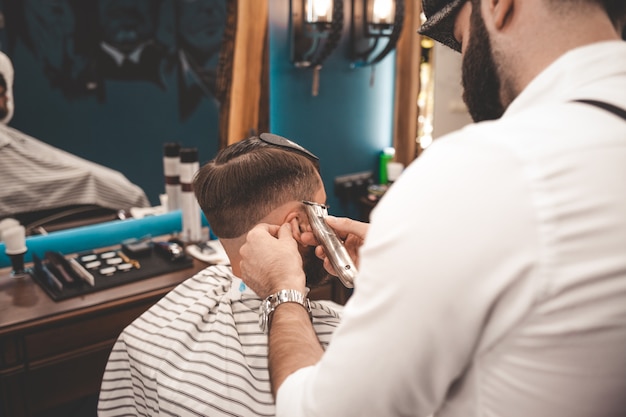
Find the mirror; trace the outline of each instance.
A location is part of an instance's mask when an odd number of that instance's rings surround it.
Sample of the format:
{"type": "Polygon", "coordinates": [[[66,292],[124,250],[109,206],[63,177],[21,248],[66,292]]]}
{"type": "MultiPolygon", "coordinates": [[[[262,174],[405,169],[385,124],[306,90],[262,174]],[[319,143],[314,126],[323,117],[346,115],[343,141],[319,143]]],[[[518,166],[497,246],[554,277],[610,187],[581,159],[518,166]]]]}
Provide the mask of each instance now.
{"type": "Polygon", "coordinates": [[[263,127],[263,115],[259,113],[267,84],[264,70],[266,19],[257,19],[267,15],[267,1],[223,0],[25,0],[0,3],[5,27],[0,27],[0,48],[11,58],[15,72],[14,91],[15,112],[9,126],[27,135],[77,156],[120,172],[144,190],[152,205],[159,205],[159,194],[164,192],[163,167],[163,145],[167,142],[179,142],[183,147],[198,147],[201,163],[212,157],[219,148],[263,127]]]}
{"type": "MultiPolygon", "coordinates": [[[[16,112],[11,126],[84,158],[117,170],[146,190],[152,204],[158,204],[158,195],[164,191],[162,152],[164,142],[178,141],[186,146],[197,146],[200,151],[200,163],[206,161],[221,147],[247,136],[251,130],[268,131],[268,83],[267,20],[258,16],[268,16],[269,0],[61,0],[24,0],[19,2],[2,2],[5,27],[0,29],[0,47],[14,59],[16,70],[15,94],[16,112]],[[113,79],[76,85],[71,79],[83,79],[78,74],[98,74],[93,65],[98,36],[103,30],[97,22],[102,8],[123,4],[152,16],[152,40],[162,46],[169,59],[164,67],[165,81],[113,79]],[[179,106],[180,91],[176,53],[184,42],[178,28],[178,19],[184,15],[180,8],[183,4],[209,10],[224,5],[222,45],[217,62],[213,97],[203,96],[195,105],[179,106]],[[25,13],[46,9],[52,20],[28,18],[39,23],[34,35],[28,36],[25,13]],[[33,46],[31,38],[36,37],[43,43],[38,47],[33,46]]],[[[415,35],[419,24],[420,2],[406,2],[405,28],[398,43],[394,127],[394,143],[397,159],[407,165],[416,157],[417,98],[419,89],[419,68],[420,56],[419,37],[415,35]]],[[[125,36],[129,36],[131,23],[125,21],[125,36]]]]}

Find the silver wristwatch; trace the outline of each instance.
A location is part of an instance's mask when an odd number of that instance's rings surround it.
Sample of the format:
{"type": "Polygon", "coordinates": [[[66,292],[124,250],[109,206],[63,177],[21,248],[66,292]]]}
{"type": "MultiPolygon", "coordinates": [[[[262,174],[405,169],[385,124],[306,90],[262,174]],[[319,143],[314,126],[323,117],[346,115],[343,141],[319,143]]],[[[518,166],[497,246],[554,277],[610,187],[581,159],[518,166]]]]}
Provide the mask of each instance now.
{"type": "Polygon", "coordinates": [[[266,335],[269,331],[269,326],[271,321],[271,317],[278,305],[288,302],[293,302],[302,305],[307,311],[310,317],[312,317],[310,302],[306,295],[297,290],[289,289],[283,289],[276,293],[269,296],[264,300],[261,303],[259,310],[259,324],[261,331],[266,335]]]}

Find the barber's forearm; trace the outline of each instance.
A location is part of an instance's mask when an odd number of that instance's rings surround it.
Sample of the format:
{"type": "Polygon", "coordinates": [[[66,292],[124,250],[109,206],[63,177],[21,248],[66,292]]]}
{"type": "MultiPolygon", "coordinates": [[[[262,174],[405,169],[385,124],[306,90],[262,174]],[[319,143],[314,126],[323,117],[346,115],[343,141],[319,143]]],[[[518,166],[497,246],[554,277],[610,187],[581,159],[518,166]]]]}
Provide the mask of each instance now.
{"type": "Polygon", "coordinates": [[[316,364],[323,354],[323,350],[315,333],[307,311],[300,305],[293,303],[285,303],[278,306],[273,314],[269,336],[269,367],[273,394],[275,398],[279,387],[290,374],[301,368],[316,364]]]}

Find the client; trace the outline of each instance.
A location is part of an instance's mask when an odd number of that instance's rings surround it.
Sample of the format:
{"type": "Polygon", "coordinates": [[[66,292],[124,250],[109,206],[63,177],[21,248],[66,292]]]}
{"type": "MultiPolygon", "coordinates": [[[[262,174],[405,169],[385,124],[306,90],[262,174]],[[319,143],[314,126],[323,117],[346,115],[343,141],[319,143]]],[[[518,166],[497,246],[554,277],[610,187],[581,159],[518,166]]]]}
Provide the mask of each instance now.
{"type": "Polygon", "coordinates": [[[143,190],[131,182],[119,172],[68,153],[38,140],[6,125],[13,115],[12,89],[14,73],[11,61],[4,53],[0,52],[0,176],[2,183],[0,190],[0,218],[9,217],[35,219],[34,213],[55,209],[83,206],[95,206],[116,211],[149,206],[149,202],[143,190]]]}
{"type": "MultiPolygon", "coordinates": [[[[326,197],[316,157],[301,147],[281,137],[265,133],[236,143],[220,151],[215,158],[200,169],[194,179],[195,194],[208,221],[224,248],[232,266],[211,266],[181,284],[127,327],[119,337],[110,355],[102,383],[98,408],[99,417],[128,415],[225,416],[274,416],[275,408],[270,386],[267,357],[268,352],[267,337],[259,328],[259,308],[262,300],[241,281],[239,248],[244,243],[248,230],[260,222],[279,225],[290,221],[294,227],[294,237],[299,241],[300,230],[308,230],[308,221],[301,200],[325,203],[326,197]]],[[[323,347],[327,346],[334,330],[340,321],[340,306],[328,301],[311,301],[313,327],[323,347]]],[[[314,255],[314,247],[299,244],[309,288],[329,279],[321,261],[314,255]]]]}

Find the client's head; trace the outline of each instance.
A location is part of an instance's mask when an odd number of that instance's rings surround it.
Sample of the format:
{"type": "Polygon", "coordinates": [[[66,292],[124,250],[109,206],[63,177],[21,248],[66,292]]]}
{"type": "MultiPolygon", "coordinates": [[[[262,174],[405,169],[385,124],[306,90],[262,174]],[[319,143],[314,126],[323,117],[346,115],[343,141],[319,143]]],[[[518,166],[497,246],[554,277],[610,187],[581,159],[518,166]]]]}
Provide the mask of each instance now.
{"type": "MultiPolygon", "coordinates": [[[[195,177],[193,184],[196,197],[214,234],[223,242],[231,240],[242,241],[249,230],[259,223],[281,224],[296,219],[301,226],[309,224],[301,201],[305,200],[325,203],[326,195],[319,171],[319,163],[317,157],[298,145],[280,136],[264,133],[235,143],[220,151],[215,158],[200,168],[195,177]]],[[[316,285],[328,277],[321,262],[314,254],[314,247],[301,247],[301,251],[308,285],[316,285]]]]}

